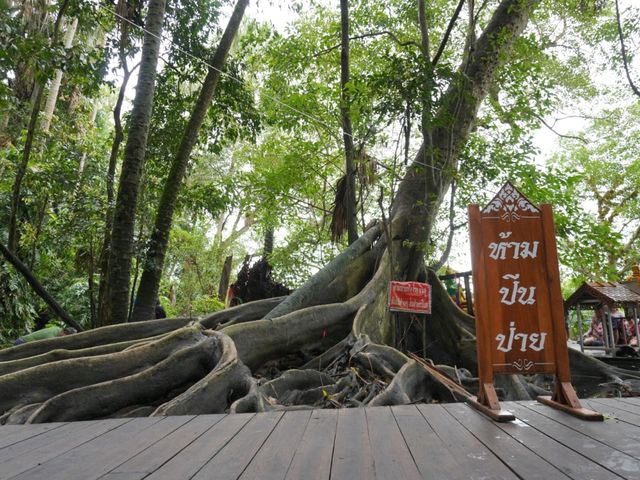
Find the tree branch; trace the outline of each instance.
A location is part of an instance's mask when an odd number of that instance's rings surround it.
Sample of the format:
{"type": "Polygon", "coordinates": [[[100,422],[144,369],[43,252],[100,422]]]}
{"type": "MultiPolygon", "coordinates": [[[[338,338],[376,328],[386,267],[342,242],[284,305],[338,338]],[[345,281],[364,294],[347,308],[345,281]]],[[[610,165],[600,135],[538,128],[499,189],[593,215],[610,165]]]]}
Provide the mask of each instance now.
{"type": "Polygon", "coordinates": [[[466,0],[460,0],[453,15],[450,20],[444,35],[436,53],[431,63],[435,66],[438,62],[445,48],[448,41],[453,28],[459,16],[461,10],[466,0]]]}
{"type": "Polygon", "coordinates": [[[457,186],[455,182],[452,182],[451,186],[451,190],[449,210],[449,233],[446,247],[441,256],[439,260],[433,265],[429,267],[431,269],[437,272],[447,261],[451,251],[452,247],[453,240],[456,229],[460,227],[454,224],[455,220],[455,194],[457,186]]]}
{"type": "Polygon", "coordinates": [[[615,0],[616,18],[618,33],[620,41],[622,58],[625,71],[628,81],[633,91],[636,95],[640,97],[640,90],[634,83],[631,77],[629,69],[626,48],[624,43],[624,39],[621,22],[618,0],[615,0]]]}
{"type": "Polygon", "coordinates": [[[0,251],[7,261],[12,264],[15,269],[20,273],[31,286],[35,292],[54,312],[58,316],[67,324],[73,327],[78,331],[84,331],[83,327],[69,316],[69,315],[46,290],[35,277],[28,267],[22,263],[23,262],[0,242],[0,251]]]}
{"type": "Polygon", "coordinates": [[[585,144],[588,144],[588,142],[585,138],[578,136],[563,134],[560,133],[553,128],[553,126],[549,125],[542,117],[536,114],[533,114],[535,118],[536,118],[545,126],[552,132],[558,136],[558,137],[577,140],[585,144]]]}
{"type": "MultiPolygon", "coordinates": [[[[353,36],[349,36],[349,40],[358,40],[366,38],[384,35],[388,36],[398,44],[398,45],[403,47],[412,45],[420,48],[419,44],[413,41],[401,41],[394,33],[384,30],[386,31],[371,32],[353,36]]],[[[329,53],[334,50],[341,48],[342,44],[338,44],[323,50],[313,55],[313,58],[316,58],[322,55],[329,53]]]]}

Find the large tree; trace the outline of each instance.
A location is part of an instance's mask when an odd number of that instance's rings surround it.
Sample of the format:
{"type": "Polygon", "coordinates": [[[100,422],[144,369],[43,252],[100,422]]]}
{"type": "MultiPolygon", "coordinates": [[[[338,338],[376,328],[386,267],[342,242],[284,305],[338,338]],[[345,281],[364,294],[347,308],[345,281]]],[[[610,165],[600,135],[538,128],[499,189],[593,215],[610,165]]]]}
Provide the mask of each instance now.
{"type": "MultiPolygon", "coordinates": [[[[424,324],[406,329],[409,337],[425,335],[429,340],[425,354],[472,389],[476,388],[475,331],[473,319],[453,305],[434,273],[425,268],[425,259],[438,210],[458,170],[461,154],[476,123],[483,100],[497,84],[498,71],[515,58],[514,45],[526,27],[537,1],[501,0],[477,39],[471,34],[468,51],[458,56],[462,64],[440,86],[437,102],[419,101],[434,108],[421,129],[428,134],[397,188],[388,221],[371,225],[360,237],[288,297],[252,302],[197,319],[179,318],[109,326],[71,336],[22,345],[0,352],[0,409],[6,422],[60,421],[108,416],[260,411],[306,405],[330,407],[391,404],[452,399],[456,397],[414,360],[392,347],[394,325],[386,309],[388,279],[427,280],[433,285],[433,313],[424,324]]],[[[602,384],[610,383],[638,390],[640,376],[613,368],[575,352],[571,353],[574,382],[582,396],[602,390],[602,384]]],[[[543,391],[548,385],[512,376],[500,379],[507,399],[524,399],[543,391]]],[[[423,42],[422,60],[430,58],[423,42]]],[[[420,80],[422,86],[436,83],[420,80]]]]}

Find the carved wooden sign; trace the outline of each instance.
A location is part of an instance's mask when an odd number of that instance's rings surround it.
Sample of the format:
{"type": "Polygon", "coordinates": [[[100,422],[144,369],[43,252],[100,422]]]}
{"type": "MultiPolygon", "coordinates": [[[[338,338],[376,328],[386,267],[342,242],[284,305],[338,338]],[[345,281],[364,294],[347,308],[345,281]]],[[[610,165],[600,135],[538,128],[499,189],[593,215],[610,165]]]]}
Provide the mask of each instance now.
{"type": "MultiPolygon", "coordinates": [[[[553,307],[563,309],[562,304],[553,306],[551,288],[560,288],[557,267],[550,272],[547,266],[550,254],[555,259],[555,243],[549,246],[545,240],[545,227],[552,230],[548,232],[553,236],[553,224],[545,224],[541,210],[524,197],[512,184],[506,183],[496,196],[481,212],[476,204],[469,207],[475,301],[477,310],[478,349],[494,373],[530,373],[555,372],[555,365],[553,307]]],[[[557,341],[566,342],[564,336],[557,341]]]]}
{"type": "Polygon", "coordinates": [[[473,398],[468,402],[499,421],[512,420],[514,416],[501,410],[493,384],[493,374],[554,373],[556,379],[553,397],[539,397],[538,401],[589,420],[603,420],[599,413],[582,408],[571,384],[564,316],[552,212],[550,204],[535,206],[508,181],[489,204],[481,211],[478,205],[468,205],[471,243],[479,375],[480,385],[478,398],[473,398]]]}

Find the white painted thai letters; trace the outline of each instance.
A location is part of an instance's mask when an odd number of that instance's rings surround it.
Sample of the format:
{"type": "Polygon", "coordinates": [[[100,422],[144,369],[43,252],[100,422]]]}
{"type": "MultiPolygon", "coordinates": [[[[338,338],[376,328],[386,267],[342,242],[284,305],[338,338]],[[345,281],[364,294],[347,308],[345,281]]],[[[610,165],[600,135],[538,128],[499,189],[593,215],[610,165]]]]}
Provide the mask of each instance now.
{"type": "MultiPolygon", "coordinates": [[[[502,241],[497,243],[493,242],[489,244],[490,251],[489,256],[495,260],[504,260],[508,258],[519,259],[536,258],[538,251],[539,241],[527,242],[516,242],[502,241]]],[[[512,232],[500,232],[499,236],[502,240],[509,238],[512,232]]]]}
{"type": "Polygon", "coordinates": [[[502,296],[501,303],[508,305],[512,305],[517,302],[524,305],[531,305],[535,303],[535,293],[536,287],[525,287],[521,286],[519,280],[521,274],[504,274],[502,279],[511,281],[511,285],[507,287],[506,286],[499,289],[499,292],[502,296]]]}
{"type": "MultiPolygon", "coordinates": [[[[503,231],[498,233],[499,241],[488,244],[490,258],[497,261],[507,260],[524,260],[537,258],[540,241],[511,241],[512,231],[503,231]]],[[[538,352],[544,349],[547,332],[537,332],[529,333],[519,332],[516,326],[516,321],[510,321],[508,333],[500,333],[496,335],[495,340],[499,351],[506,353],[513,351],[526,352],[530,350],[538,352]]],[[[509,306],[517,304],[522,305],[534,305],[536,301],[536,286],[521,285],[521,273],[508,273],[501,276],[503,283],[498,291],[501,303],[509,306]]],[[[531,366],[533,362],[527,361],[531,366]]]]}
{"type": "Polygon", "coordinates": [[[508,336],[501,333],[496,336],[495,339],[498,343],[497,349],[503,352],[507,353],[518,347],[521,352],[525,352],[529,349],[533,350],[537,352],[543,350],[547,334],[546,332],[536,333],[516,333],[515,322],[511,321],[509,325],[509,332],[508,336]]]}

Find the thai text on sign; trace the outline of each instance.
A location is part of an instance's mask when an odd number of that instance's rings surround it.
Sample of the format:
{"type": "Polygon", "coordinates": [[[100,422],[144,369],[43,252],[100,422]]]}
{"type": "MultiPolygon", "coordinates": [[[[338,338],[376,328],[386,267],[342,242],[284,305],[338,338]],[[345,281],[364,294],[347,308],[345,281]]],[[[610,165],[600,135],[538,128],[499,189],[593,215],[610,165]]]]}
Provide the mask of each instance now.
{"type": "Polygon", "coordinates": [[[476,309],[477,336],[479,359],[495,373],[538,373],[555,371],[556,353],[554,346],[554,321],[552,291],[559,283],[556,272],[551,272],[549,258],[551,248],[555,259],[555,241],[551,247],[545,240],[554,233],[549,209],[545,215],[508,182],[502,188],[495,198],[481,211],[477,205],[470,205],[469,210],[476,309]]]}
{"type": "Polygon", "coordinates": [[[431,314],[431,287],[428,283],[414,282],[409,282],[391,281],[389,288],[389,310],[421,314],[431,314]]]}

